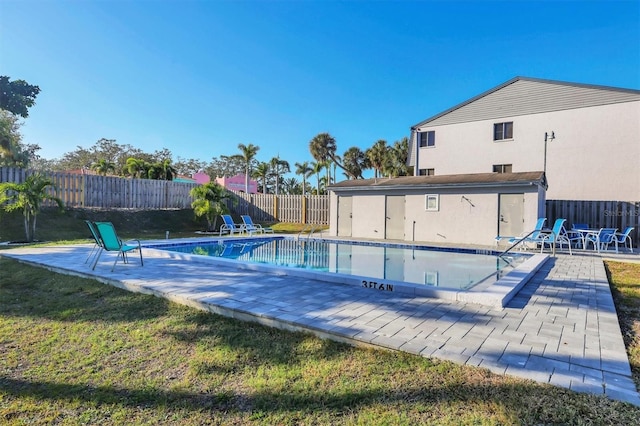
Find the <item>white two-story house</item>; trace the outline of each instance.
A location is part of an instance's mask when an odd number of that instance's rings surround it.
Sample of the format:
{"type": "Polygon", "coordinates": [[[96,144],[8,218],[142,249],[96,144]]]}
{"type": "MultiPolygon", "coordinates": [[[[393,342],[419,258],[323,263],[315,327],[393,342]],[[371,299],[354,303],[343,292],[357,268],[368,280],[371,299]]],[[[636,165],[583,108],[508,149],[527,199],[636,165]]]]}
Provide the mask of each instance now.
{"type": "Polygon", "coordinates": [[[414,175],[452,175],[476,173],[497,173],[545,171],[548,185],[546,196],[547,200],[609,200],[635,202],[640,201],[640,90],[617,88],[520,77],[516,77],[490,90],[412,126],[409,164],[414,167],[414,175]]]}
{"type": "Polygon", "coordinates": [[[490,245],[503,236],[513,236],[532,229],[538,218],[545,217],[549,228],[557,218],[565,218],[567,227],[582,222],[591,227],[635,228],[632,234],[635,248],[639,245],[640,215],[640,90],[626,89],[518,77],[411,127],[409,163],[414,169],[414,176],[407,177],[344,181],[330,187],[331,198],[330,233],[337,236],[460,244],[490,245]]]}

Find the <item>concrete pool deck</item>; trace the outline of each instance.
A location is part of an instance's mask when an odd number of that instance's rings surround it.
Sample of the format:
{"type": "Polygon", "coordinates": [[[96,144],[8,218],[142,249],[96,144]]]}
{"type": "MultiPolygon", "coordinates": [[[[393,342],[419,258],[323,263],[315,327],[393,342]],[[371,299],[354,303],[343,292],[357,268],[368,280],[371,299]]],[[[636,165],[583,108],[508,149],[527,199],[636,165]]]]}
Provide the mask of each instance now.
{"type": "MultiPolygon", "coordinates": [[[[79,245],[18,248],[0,251],[0,256],[47,268],[57,272],[90,278],[131,291],[155,295],[176,302],[226,316],[289,330],[311,332],[321,337],[357,345],[373,346],[452,361],[459,364],[486,368],[495,373],[509,375],[625,401],[640,406],[640,397],[631,376],[631,371],[601,256],[592,254],[559,255],[548,260],[504,308],[390,292],[276,274],[270,274],[177,259],[157,250],[144,249],[144,268],[132,256],[130,264],[119,263],[111,273],[115,253],[104,253],[94,272],[85,261],[93,245],[79,245]]],[[[639,255],[617,256],[617,260],[637,260],[639,255]]]]}

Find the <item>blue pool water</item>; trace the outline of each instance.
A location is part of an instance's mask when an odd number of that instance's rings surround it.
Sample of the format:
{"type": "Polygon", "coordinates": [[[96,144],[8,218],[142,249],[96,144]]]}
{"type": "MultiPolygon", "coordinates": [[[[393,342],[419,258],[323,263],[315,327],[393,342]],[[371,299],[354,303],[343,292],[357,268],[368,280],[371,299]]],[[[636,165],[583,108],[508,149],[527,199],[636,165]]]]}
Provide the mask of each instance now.
{"type": "Polygon", "coordinates": [[[279,237],[227,240],[153,245],[152,248],[190,254],[230,259],[241,262],[270,265],[285,268],[303,269],[326,273],[340,274],[358,277],[363,285],[377,286],[381,283],[409,283],[416,285],[458,290],[467,290],[481,283],[494,282],[531,256],[526,254],[516,254],[506,259],[498,257],[495,253],[479,254],[474,250],[454,249],[446,249],[431,247],[346,242],[330,240],[298,240],[279,237]]]}

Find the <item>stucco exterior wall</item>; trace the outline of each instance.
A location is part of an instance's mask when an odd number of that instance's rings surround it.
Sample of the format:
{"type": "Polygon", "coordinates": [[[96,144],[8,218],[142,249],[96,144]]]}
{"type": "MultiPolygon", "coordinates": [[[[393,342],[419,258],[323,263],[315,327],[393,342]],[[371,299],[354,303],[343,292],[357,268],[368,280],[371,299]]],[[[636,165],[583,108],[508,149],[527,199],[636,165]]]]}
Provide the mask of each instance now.
{"type": "MultiPolygon", "coordinates": [[[[507,188],[466,188],[430,190],[341,191],[339,195],[352,195],[352,238],[385,239],[385,195],[405,195],[404,240],[429,243],[462,244],[489,246],[495,246],[498,233],[499,193],[522,193],[524,198],[524,217],[523,230],[532,230],[539,216],[544,216],[544,192],[536,184],[507,188]],[[426,194],[439,194],[439,211],[426,211],[426,194]]],[[[337,236],[337,194],[331,191],[330,235],[337,236]]]]}
{"type": "Polygon", "coordinates": [[[555,132],[555,139],[547,143],[547,199],[636,201],[640,199],[640,109],[640,102],[628,102],[616,104],[454,124],[437,126],[421,125],[421,131],[434,130],[436,134],[435,148],[417,148],[417,169],[434,168],[436,175],[442,175],[492,172],[494,164],[512,164],[514,173],[544,169],[544,132],[555,132]],[[513,121],[513,140],[493,142],[493,123],[513,121]]]}

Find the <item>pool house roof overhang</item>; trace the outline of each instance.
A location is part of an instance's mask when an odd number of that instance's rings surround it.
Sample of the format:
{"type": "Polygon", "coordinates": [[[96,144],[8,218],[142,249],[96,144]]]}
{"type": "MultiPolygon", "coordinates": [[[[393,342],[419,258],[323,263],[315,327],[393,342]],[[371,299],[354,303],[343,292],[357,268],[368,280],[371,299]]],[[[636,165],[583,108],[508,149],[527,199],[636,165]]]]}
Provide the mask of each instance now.
{"type": "Polygon", "coordinates": [[[544,172],[540,171],[532,172],[506,173],[485,173],[446,175],[423,176],[406,176],[390,178],[379,178],[348,180],[337,183],[328,187],[328,189],[335,192],[346,191],[404,190],[460,188],[464,187],[471,188],[486,188],[531,186],[536,185],[546,190],[547,184],[544,172]]]}

